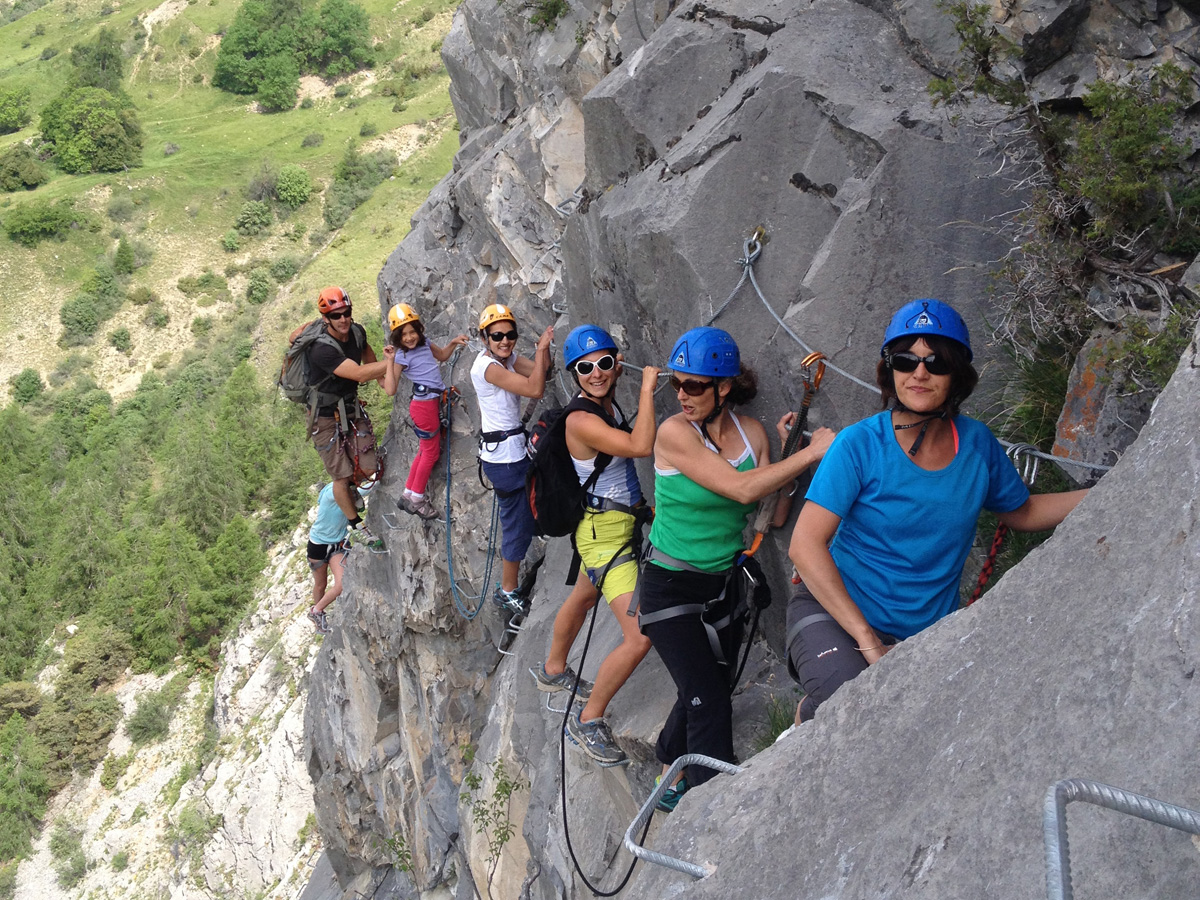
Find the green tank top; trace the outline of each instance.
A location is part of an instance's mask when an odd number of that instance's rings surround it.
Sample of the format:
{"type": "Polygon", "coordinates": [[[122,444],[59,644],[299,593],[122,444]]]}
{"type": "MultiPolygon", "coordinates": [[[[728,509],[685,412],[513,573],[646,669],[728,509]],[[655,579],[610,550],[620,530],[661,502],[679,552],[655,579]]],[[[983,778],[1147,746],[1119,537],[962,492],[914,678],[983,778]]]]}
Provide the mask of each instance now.
{"type": "MultiPolygon", "coordinates": [[[[653,545],[665,553],[706,572],[720,572],[729,569],[739,552],[744,549],[743,534],[748,516],[756,507],[756,503],[743,504],[715,493],[699,485],[677,470],[665,470],[655,466],[655,516],[649,538],[653,545]]],[[[749,471],[757,465],[748,440],[742,432],[746,450],[738,460],[729,460],[739,472],[749,471]]]]}

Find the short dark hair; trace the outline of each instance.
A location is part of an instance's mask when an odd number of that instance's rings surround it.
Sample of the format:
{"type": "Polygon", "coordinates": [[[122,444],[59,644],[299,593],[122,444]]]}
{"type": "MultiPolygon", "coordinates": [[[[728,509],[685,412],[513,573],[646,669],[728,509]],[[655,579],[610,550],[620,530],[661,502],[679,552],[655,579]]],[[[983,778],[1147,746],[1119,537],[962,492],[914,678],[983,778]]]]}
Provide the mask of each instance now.
{"type": "Polygon", "coordinates": [[[401,349],[401,340],[403,329],[405,325],[411,325],[417,332],[419,339],[417,345],[419,347],[425,345],[426,341],[424,325],[420,319],[416,319],[405,323],[398,328],[392,330],[389,340],[392,346],[401,349]]]}
{"type": "Polygon", "coordinates": [[[886,346],[886,354],[877,365],[876,382],[881,391],[883,408],[887,409],[896,398],[894,374],[887,357],[893,352],[906,352],[918,341],[923,338],[935,355],[948,361],[951,367],[951,386],[945,410],[951,415],[957,415],[961,404],[971,395],[980,378],[972,364],[968,350],[958,342],[938,335],[916,334],[897,338],[886,346]]]}

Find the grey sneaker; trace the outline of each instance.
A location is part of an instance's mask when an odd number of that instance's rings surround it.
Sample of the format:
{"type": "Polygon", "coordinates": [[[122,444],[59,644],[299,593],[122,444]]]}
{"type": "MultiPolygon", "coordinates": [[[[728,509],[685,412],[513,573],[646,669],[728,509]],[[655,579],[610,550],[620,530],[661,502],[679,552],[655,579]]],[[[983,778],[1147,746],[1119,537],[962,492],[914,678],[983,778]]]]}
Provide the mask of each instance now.
{"type": "Polygon", "coordinates": [[[580,711],[576,710],[567,719],[567,723],[564,728],[567,737],[590,757],[602,766],[607,767],[625,764],[629,761],[626,755],[617,745],[607,722],[603,717],[584,723],[580,720],[580,711]]]}
{"type": "Polygon", "coordinates": [[[497,587],[493,596],[493,602],[498,606],[514,614],[524,615],[529,611],[524,598],[514,591],[507,591],[501,587],[497,587]]]}
{"type": "Polygon", "coordinates": [[[326,612],[316,612],[315,609],[310,609],[307,616],[313,623],[317,632],[324,635],[330,634],[331,630],[327,622],[326,612]]]}
{"type": "MultiPolygon", "coordinates": [[[[576,679],[576,674],[570,666],[566,667],[563,672],[556,675],[551,675],[546,672],[545,664],[543,663],[529,669],[530,674],[534,677],[539,691],[546,692],[571,691],[576,679]]],[[[576,699],[584,701],[589,700],[594,684],[580,677],[576,695],[576,699]]]]}

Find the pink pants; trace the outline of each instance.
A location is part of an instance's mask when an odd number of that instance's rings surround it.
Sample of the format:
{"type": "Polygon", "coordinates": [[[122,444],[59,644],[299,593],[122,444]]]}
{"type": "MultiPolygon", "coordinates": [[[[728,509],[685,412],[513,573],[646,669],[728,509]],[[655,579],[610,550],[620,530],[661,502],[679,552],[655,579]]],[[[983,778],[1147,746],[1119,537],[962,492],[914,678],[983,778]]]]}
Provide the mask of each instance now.
{"type": "Polygon", "coordinates": [[[441,426],[439,414],[439,401],[437,397],[426,399],[413,399],[410,403],[409,412],[414,424],[423,431],[432,432],[433,436],[429,438],[420,438],[417,454],[412,463],[406,484],[407,489],[416,494],[424,494],[434,466],[440,454],[441,438],[441,426]]]}

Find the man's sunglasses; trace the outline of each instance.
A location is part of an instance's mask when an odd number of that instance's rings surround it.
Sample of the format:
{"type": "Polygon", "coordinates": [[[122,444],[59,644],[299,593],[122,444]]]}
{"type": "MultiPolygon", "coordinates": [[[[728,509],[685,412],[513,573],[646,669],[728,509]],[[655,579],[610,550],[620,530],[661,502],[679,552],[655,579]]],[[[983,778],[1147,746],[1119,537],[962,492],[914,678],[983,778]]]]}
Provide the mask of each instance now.
{"type": "Polygon", "coordinates": [[[616,360],[614,356],[607,354],[594,361],[584,360],[577,361],[573,366],[575,372],[581,376],[586,376],[591,374],[594,368],[598,368],[603,372],[611,371],[616,366],[616,360]]]}
{"type": "Polygon", "coordinates": [[[511,330],[504,332],[488,332],[488,339],[494,342],[499,342],[505,340],[516,341],[519,333],[515,330],[511,330]]]}
{"type": "Polygon", "coordinates": [[[951,373],[951,365],[949,361],[934,354],[922,357],[909,352],[896,352],[889,355],[888,362],[895,371],[903,373],[913,373],[922,362],[928,373],[936,376],[947,375],[951,373]]]}
{"type": "Polygon", "coordinates": [[[333,312],[325,314],[327,319],[334,320],[338,320],[352,317],[352,311],[348,310],[342,312],[333,312]]]}
{"type": "Polygon", "coordinates": [[[673,390],[677,392],[681,390],[688,396],[695,397],[701,395],[712,386],[716,382],[712,381],[703,382],[692,379],[681,381],[675,376],[669,377],[669,383],[673,390]]]}

